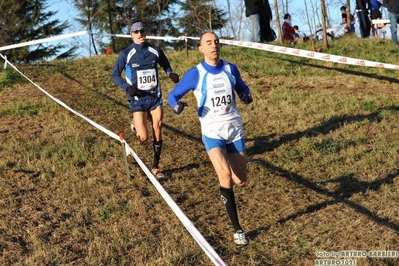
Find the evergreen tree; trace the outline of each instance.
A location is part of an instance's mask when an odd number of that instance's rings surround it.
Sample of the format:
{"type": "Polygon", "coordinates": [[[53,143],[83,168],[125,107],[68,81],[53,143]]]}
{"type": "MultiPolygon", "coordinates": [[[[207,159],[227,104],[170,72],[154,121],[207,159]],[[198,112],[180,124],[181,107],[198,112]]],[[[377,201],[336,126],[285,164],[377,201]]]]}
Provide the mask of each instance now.
{"type": "MultiPolygon", "coordinates": [[[[79,18],[77,19],[78,23],[88,29],[92,28],[99,33],[106,32],[104,33],[125,34],[130,35],[129,29],[131,25],[131,21],[136,18],[141,18],[145,20],[148,28],[147,35],[163,36],[168,35],[175,36],[180,34],[178,30],[173,24],[172,18],[176,16],[171,9],[179,0],[153,0],[149,1],[141,0],[74,0],[74,6],[79,10],[80,14],[79,18]]],[[[115,52],[119,52],[131,43],[131,38],[104,38],[100,35],[96,35],[95,40],[100,46],[100,48],[103,52],[107,47],[111,47],[115,52]]],[[[160,42],[161,46],[166,44],[160,42]]]]}
{"type": "MultiPolygon", "coordinates": [[[[48,7],[45,0],[28,0],[22,1],[4,0],[0,2],[0,32],[2,32],[2,38],[0,38],[0,46],[3,46],[42,39],[61,34],[65,28],[69,26],[67,22],[61,22],[57,19],[50,19],[58,12],[48,11],[44,10],[48,7]]],[[[55,45],[47,45],[44,43],[33,46],[26,46],[10,50],[4,52],[10,60],[20,63],[26,63],[48,59],[57,55],[66,46],[61,44],[55,45]]],[[[71,47],[68,51],[62,53],[62,58],[70,58],[74,56],[75,47],[71,47]]]]}

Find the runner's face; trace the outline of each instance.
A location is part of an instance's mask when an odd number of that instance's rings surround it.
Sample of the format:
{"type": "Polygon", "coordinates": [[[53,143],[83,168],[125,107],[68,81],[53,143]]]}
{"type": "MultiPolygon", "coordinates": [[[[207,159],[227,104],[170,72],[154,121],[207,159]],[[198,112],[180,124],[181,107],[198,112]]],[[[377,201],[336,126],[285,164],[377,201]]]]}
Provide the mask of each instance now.
{"type": "Polygon", "coordinates": [[[215,34],[211,33],[206,33],[202,36],[201,41],[201,43],[199,48],[200,52],[202,52],[203,53],[206,60],[217,60],[219,59],[220,49],[220,45],[218,37],[215,34]]]}
{"type": "Polygon", "coordinates": [[[134,42],[137,44],[141,44],[145,42],[146,40],[146,31],[144,30],[135,30],[137,31],[132,31],[131,34],[132,37],[134,42]]]}

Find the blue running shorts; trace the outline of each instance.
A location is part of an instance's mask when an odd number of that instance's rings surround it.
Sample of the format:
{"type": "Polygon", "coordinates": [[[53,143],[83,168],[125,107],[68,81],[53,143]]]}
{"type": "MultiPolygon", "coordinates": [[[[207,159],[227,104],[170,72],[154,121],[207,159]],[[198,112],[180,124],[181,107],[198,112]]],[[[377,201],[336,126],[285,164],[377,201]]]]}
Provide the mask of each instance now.
{"type": "Polygon", "coordinates": [[[158,106],[162,105],[162,97],[158,98],[152,97],[154,98],[147,98],[143,99],[137,98],[139,99],[130,101],[130,103],[129,107],[133,112],[142,111],[150,111],[155,110],[158,106]]]}
{"type": "Polygon", "coordinates": [[[246,151],[245,147],[245,143],[243,138],[241,138],[231,143],[227,144],[225,140],[221,139],[217,139],[206,137],[208,136],[203,135],[202,138],[205,148],[207,152],[214,148],[218,147],[224,149],[226,149],[227,153],[235,153],[244,152],[246,151]]]}

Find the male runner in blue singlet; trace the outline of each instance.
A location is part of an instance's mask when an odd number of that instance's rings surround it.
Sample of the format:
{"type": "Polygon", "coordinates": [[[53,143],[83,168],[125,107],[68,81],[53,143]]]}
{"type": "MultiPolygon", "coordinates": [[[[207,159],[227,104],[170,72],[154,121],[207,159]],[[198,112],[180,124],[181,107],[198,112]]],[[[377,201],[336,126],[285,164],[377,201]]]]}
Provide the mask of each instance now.
{"type": "Polygon", "coordinates": [[[206,150],[216,172],[219,180],[222,201],[226,208],[234,229],[234,242],[241,245],[248,245],[247,237],[239,223],[233,188],[233,183],[239,186],[244,186],[247,179],[247,162],[242,120],[236,104],[236,93],[244,104],[250,104],[253,100],[248,87],[244,82],[236,66],[226,61],[220,59],[220,45],[218,36],[212,32],[207,32],[201,36],[199,49],[204,55],[204,60],[185,74],[180,83],[175,86],[168,96],[168,102],[173,111],[177,114],[181,113],[186,105],[178,101],[191,90],[197,99],[198,115],[200,121],[203,141],[206,150]]]}
{"type": "Polygon", "coordinates": [[[164,176],[159,168],[159,163],[162,146],[162,134],[161,134],[163,114],[161,87],[159,80],[157,65],[158,63],[174,83],[179,83],[179,77],[172,69],[168,60],[163,51],[158,47],[146,41],[146,25],[144,21],[140,19],[133,20],[130,32],[133,39],[133,43],[121,52],[113,68],[111,77],[116,84],[126,92],[126,97],[129,102],[129,107],[133,113],[133,117],[131,127],[140,141],[145,142],[149,136],[147,125],[147,119],[151,120],[154,138],[153,143],[153,152],[154,158],[152,172],[155,176],[159,178],[164,176]],[[124,70],[126,79],[123,79],[121,75],[124,70]]]}

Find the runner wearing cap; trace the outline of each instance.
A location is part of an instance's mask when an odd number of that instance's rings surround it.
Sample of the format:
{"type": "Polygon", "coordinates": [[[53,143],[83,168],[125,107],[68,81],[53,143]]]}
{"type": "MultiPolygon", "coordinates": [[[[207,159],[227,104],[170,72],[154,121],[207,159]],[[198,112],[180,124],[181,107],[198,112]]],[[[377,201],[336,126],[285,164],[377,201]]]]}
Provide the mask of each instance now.
{"type": "Polygon", "coordinates": [[[113,68],[111,76],[113,81],[122,89],[126,92],[126,97],[129,102],[129,107],[133,113],[131,128],[141,142],[147,141],[149,137],[147,121],[152,121],[153,137],[153,154],[154,158],[151,172],[158,178],[164,177],[159,167],[159,163],[162,146],[162,131],[163,107],[161,87],[158,74],[158,63],[175,84],[179,82],[179,76],[174,73],[166,56],[162,49],[146,41],[146,33],[147,29],[146,24],[142,19],[137,19],[133,21],[130,29],[130,33],[133,39],[133,43],[121,52],[113,68]],[[124,70],[125,72],[125,79],[121,77],[124,70]]]}

